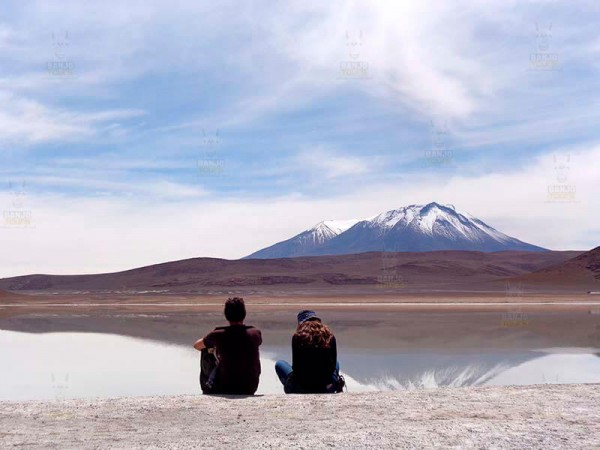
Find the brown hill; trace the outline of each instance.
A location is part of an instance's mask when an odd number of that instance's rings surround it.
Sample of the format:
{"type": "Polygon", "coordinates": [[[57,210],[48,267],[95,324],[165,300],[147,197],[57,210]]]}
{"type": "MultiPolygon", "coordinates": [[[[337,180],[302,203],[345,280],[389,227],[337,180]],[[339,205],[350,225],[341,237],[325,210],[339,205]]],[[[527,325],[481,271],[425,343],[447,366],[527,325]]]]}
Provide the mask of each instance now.
{"type": "Polygon", "coordinates": [[[0,304],[3,304],[17,302],[21,300],[25,297],[24,295],[12,292],[8,292],[3,290],[0,290],[0,304]]]}
{"type": "Polygon", "coordinates": [[[157,292],[200,293],[246,292],[250,293],[339,291],[356,293],[381,292],[388,290],[418,291],[441,290],[504,290],[506,285],[501,280],[522,275],[564,262],[582,252],[503,252],[489,253],[469,251],[435,251],[425,252],[381,253],[377,252],[348,255],[270,259],[227,260],[212,258],[196,258],[153,265],[121,272],[87,275],[29,275],[0,279],[0,289],[16,291],[77,292],[157,292]]]}
{"type": "Polygon", "coordinates": [[[556,264],[516,278],[515,280],[521,282],[525,285],[538,286],[548,284],[555,286],[568,287],[578,287],[582,290],[600,291],[600,246],[581,254],[564,262],[556,264]]]}

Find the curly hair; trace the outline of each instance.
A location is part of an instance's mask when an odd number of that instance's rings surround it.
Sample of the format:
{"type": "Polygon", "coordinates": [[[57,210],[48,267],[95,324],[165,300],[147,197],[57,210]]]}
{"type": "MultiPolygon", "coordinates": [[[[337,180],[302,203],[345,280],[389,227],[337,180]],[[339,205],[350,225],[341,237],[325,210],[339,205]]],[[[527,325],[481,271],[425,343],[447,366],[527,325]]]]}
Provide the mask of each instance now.
{"type": "Polygon", "coordinates": [[[295,336],[299,339],[301,346],[321,348],[329,348],[333,337],[333,334],[329,328],[319,320],[308,320],[298,325],[295,336]]]}

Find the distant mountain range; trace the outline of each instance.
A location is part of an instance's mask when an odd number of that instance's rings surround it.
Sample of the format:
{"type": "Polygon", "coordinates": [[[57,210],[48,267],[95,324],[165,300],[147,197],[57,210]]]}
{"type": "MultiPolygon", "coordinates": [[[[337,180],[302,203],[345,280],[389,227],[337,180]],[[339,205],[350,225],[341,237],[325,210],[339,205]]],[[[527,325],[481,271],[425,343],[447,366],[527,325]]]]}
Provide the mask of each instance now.
{"type": "Polygon", "coordinates": [[[466,213],[460,213],[451,205],[443,205],[434,202],[424,205],[411,205],[382,213],[368,219],[338,220],[322,221],[313,227],[287,240],[280,242],[245,257],[253,259],[285,258],[303,256],[335,255],[361,253],[373,251],[392,252],[416,252],[450,250],[463,250],[489,252],[504,251],[547,251],[547,249],[524,242],[509,236],[491,227],[480,220],[466,213]]]}
{"type": "Polygon", "coordinates": [[[275,295],[286,294],[368,295],[376,293],[467,291],[505,292],[513,296],[513,291],[529,290],[530,283],[535,291],[545,292],[565,288],[573,292],[599,291],[600,277],[595,278],[600,262],[598,250],[585,253],[577,251],[516,252],[437,251],[431,252],[371,252],[347,255],[270,259],[227,260],[212,258],[197,258],[163,263],[119,272],[81,275],[58,275],[36,274],[0,279],[0,304],[19,303],[21,295],[4,291],[84,294],[96,293],[109,295],[130,294],[167,294],[171,293],[217,295],[275,295]],[[519,277],[540,272],[551,267],[551,272],[534,283],[519,277]],[[568,277],[563,280],[555,275],[561,271],[570,266],[568,277]],[[586,282],[571,283],[572,279],[579,280],[585,278],[586,282]]]}

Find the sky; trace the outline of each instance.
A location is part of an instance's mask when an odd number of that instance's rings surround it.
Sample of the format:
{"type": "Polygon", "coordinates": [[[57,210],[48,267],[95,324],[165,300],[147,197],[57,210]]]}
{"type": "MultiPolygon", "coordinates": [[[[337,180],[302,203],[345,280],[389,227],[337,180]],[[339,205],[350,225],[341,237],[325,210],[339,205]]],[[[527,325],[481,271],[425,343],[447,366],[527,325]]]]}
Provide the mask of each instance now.
{"type": "Polygon", "coordinates": [[[147,1],[57,2],[4,0],[0,23],[0,277],[37,273],[92,273],[122,270],[166,261],[205,256],[236,259],[310,228],[322,220],[364,218],[406,205],[434,202],[449,204],[520,240],[555,250],[585,250],[600,245],[600,39],[598,1],[389,1],[265,2],[147,1]]]}

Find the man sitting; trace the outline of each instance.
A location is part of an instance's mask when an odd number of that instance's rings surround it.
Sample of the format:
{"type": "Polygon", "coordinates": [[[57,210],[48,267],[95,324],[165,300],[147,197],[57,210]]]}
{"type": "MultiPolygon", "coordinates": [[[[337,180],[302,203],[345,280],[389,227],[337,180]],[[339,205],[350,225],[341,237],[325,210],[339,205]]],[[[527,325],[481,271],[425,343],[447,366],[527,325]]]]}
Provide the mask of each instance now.
{"type": "Polygon", "coordinates": [[[245,304],[242,298],[234,297],[226,301],[224,311],[225,316],[230,326],[216,328],[206,336],[194,343],[194,348],[205,353],[207,349],[214,349],[216,360],[216,366],[210,374],[204,374],[206,382],[203,386],[203,393],[218,394],[253,395],[258,387],[261,370],[259,355],[259,347],[262,343],[261,331],[251,326],[243,325],[246,314],[245,304]]]}

